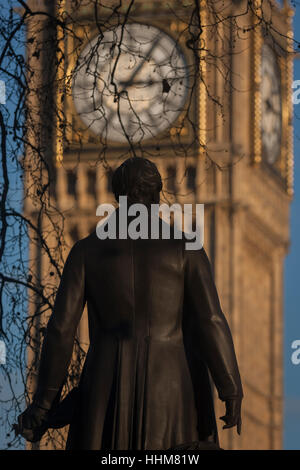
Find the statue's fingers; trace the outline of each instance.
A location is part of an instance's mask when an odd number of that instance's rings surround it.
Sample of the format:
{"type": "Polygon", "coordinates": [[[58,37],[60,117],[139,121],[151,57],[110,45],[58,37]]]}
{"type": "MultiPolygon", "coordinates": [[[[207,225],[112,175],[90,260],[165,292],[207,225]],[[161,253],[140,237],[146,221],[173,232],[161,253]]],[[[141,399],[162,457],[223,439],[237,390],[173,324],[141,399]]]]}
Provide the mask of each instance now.
{"type": "Polygon", "coordinates": [[[231,415],[227,414],[219,418],[221,419],[227,424],[231,423],[233,421],[233,417],[231,415]]]}
{"type": "Polygon", "coordinates": [[[227,429],[231,428],[235,426],[235,424],[231,422],[232,423],[228,423],[222,427],[224,428],[222,429],[227,429]]]}
{"type": "Polygon", "coordinates": [[[233,424],[225,424],[222,429],[228,429],[233,427],[233,424]]]}
{"type": "Polygon", "coordinates": [[[227,423],[226,424],[224,427],[223,425],[223,429],[226,429],[231,428],[237,425],[237,417],[233,416],[228,416],[227,414],[226,419],[225,421],[225,419],[223,420],[227,423]]]}
{"type": "Polygon", "coordinates": [[[229,416],[225,415],[221,417],[218,419],[224,420],[222,421],[227,422],[228,418],[228,417],[229,416]]]}
{"type": "Polygon", "coordinates": [[[39,428],[41,425],[41,421],[38,417],[34,416],[31,419],[31,428],[39,428]]]}
{"type": "Polygon", "coordinates": [[[31,424],[30,415],[28,417],[28,413],[24,412],[18,417],[20,418],[19,423],[20,429],[22,430],[24,428],[30,429],[31,428],[31,424]]]}
{"type": "Polygon", "coordinates": [[[20,435],[27,440],[31,441],[32,440],[34,436],[34,435],[30,425],[28,428],[28,423],[26,422],[30,421],[24,417],[24,414],[22,414],[18,416],[18,425],[16,425],[17,427],[18,434],[22,434],[20,435]]]}
{"type": "Polygon", "coordinates": [[[19,433],[20,435],[20,431],[19,426],[18,424],[13,424],[12,428],[11,428],[15,433],[15,438],[19,433]]]}

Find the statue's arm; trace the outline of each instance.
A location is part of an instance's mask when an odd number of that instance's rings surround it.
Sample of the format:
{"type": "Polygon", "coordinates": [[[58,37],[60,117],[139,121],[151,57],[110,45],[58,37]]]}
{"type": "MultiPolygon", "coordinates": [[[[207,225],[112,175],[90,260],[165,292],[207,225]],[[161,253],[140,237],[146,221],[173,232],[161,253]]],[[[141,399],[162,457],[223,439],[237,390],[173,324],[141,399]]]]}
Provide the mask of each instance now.
{"type": "Polygon", "coordinates": [[[242,397],[243,395],[242,385],[232,337],[229,326],[221,308],[216,288],[213,277],[210,262],[203,247],[199,250],[185,250],[185,296],[184,300],[185,304],[185,316],[184,320],[192,341],[194,352],[199,356],[204,358],[210,371],[218,392],[219,398],[224,401],[231,398],[242,397]]]}
{"type": "Polygon", "coordinates": [[[85,275],[84,256],[83,247],[79,241],[72,248],[66,260],[56,297],[53,311],[48,322],[45,337],[42,348],[36,392],[35,391],[34,401],[37,405],[47,409],[50,409],[63,384],[67,374],[68,367],[72,354],[76,330],[84,308],[85,302],[85,275]]]}

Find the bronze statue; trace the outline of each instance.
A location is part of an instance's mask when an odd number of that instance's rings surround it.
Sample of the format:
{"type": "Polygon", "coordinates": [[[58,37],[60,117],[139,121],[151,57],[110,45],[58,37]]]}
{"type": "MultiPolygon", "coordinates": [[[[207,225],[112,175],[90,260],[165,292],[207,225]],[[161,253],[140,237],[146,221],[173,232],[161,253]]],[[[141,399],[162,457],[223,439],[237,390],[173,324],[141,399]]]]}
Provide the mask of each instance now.
{"type": "MultiPolygon", "coordinates": [[[[49,320],[43,345],[36,392],[32,404],[20,415],[16,429],[29,441],[38,441],[49,427],[59,427],[71,420],[66,449],[107,449],[164,450],[196,442],[218,444],[218,439],[209,371],[216,386],[219,398],[226,404],[226,414],[222,418],[227,429],[236,426],[241,433],[241,406],[243,391],[230,330],[220,305],[209,261],[204,248],[186,251],[184,238],[158,239],[99,239],[96,231],[77,242],[72,248],[65,264],[52,315],[49,320]],[[88,308],[90,344],[79,385],[68,398],[59,405],[60,395],[66,377],[77,327],[86,303],[88,308]],[[69,418],[60,419],[64,412],[69,409],[69,418]]],[[[148,207],[159,202],[162,181],[156,166],[147,159],[135,157],[127,160],[114,172],[113,189],[116,199],[122,195],[128,197],[129,204],[142,203],[148,207]]],[[[159,219],[160,231],[166,222],[159,219]]],[[[119,208],[115,215],[119,217],[119,208]]]]}

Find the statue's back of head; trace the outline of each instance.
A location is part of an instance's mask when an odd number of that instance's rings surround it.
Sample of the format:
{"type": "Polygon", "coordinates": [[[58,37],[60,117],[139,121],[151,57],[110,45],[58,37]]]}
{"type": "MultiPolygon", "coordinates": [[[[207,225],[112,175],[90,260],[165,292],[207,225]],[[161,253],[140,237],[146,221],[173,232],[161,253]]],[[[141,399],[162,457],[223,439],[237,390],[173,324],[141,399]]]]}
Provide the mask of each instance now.
{"type": "Polygon", "coordinates": [[[124,161],[114,172],[112,180],[112,188],[117,202],[120,196],[127,196],[128,204],[140,203],[149,206],[152,204],[158,204],[160,199],[160,192],[162,189],[162,179],[156,165],[148,159],[140,157],[131,157],[124,161]]]}

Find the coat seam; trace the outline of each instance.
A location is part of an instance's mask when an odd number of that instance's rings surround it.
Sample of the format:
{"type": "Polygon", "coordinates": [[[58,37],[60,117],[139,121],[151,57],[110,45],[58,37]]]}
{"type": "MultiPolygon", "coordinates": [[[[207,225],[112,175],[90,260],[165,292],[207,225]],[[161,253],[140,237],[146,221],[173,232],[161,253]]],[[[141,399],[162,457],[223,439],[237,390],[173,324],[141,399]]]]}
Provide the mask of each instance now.
{"type": "MultiPolygon", "coordinates": [[[[132,446],[133,432],[134,408],[134,405],[136,397],[136,389],[135,391],[136,383],[136,376],[137,362],[137,358],[135,354],[135,360],[132,379],[133,384],[134,396],[131,397],[131,414],[130,427],[129,444],[129,448],[133,447],[132,446]]],[[[134,336],[135,336],[136,320],[135,315],[136,317],[136,310],[135,287],[135,268],[133,248],[133,242],[130,238],[131,256],[132,278],[133,305],[133,315],[132,324],[134,336]]]]}

